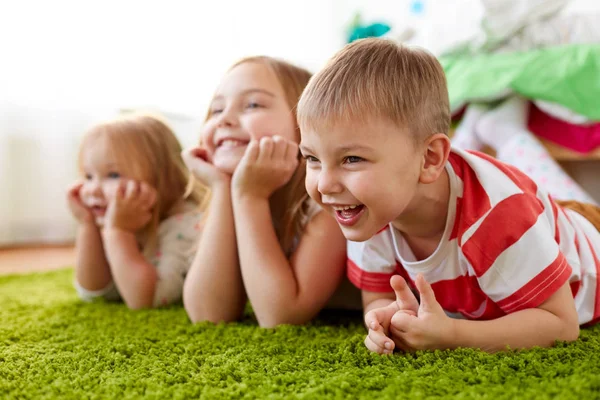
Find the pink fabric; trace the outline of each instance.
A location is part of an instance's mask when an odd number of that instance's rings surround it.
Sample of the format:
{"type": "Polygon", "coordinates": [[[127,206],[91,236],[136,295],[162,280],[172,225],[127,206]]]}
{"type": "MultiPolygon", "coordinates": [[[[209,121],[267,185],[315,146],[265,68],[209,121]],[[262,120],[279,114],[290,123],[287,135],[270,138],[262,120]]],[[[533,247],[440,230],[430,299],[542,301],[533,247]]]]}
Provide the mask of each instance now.
{"type": "Polygon", "coordinates": [[[600,122],[594,122],[590,124],[582,125],[572,124],[556,118],[546,113],[531,103],[529,114],[528,129],[537,136],[546,139],[566,148],[582,153],[587,153],[600,146],[600,122]]]}

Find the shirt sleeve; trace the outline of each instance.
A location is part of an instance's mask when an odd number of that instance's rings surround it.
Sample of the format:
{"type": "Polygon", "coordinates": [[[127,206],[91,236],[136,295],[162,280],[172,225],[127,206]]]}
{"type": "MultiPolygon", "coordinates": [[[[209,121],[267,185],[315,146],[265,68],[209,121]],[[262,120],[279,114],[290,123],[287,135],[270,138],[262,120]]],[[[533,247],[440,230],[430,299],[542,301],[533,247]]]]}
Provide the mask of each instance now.
{"type": "Polygon", "coordinates": [[[377,292],[389,292],[393,291],[390,285],[390,279],[395,273],[397,266],[393,244],[388,227],[364,242],[359,242],[347,241],[347,275],[349,280],[357,287],[362,290],[377,292]]]}
{"type": "Polygon", "coordinates": [[[81,286],[77,280],[75,279],[73,283],[76,290],[81,300],[88,302],[91,302],[97,299],[103,299],[107,301],[117,301],[121,300],[120,295],[116,287],[112,281],[104,288],[97,290],[89,290],[81,286]]]}
{"type": "Polygon", "coordinates": [[[189,212],[171,217],[159,226],[157,253],[148,261],[156,267],[158,277],[153,303],[155,307],[170,304],[181,301],[184,281],[193,259],[199,236],[200,212],[189,212]]]}
{"type": "Polygon", "coordinates": [[[517,194],[509,197],[496,205],[471,228],[472,235],[464,240],[461,250],[471,266],[482,291],[507,314],[525,309],[538,307],[550,297],[569,280],[572,269],[561,251],[555,237],[555,224],[551,205],[530,194],[517,194]]]}

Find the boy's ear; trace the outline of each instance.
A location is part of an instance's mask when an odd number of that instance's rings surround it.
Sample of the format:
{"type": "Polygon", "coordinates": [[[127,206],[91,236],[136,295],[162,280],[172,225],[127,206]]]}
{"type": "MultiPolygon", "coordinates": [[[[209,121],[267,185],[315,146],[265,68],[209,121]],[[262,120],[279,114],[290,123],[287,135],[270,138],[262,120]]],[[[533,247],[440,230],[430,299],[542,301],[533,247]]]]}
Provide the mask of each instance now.
{"type": "Polygon", "coordinates": [[[423,156],[423,163],[419,180],[421,183],[428,184],[437,180],[442,173],[444,169],[449,156],[451,145],[449,137],[442,133],[436,133],[427,139],[424,143],[423,147],[424,151],[423,156]]]}

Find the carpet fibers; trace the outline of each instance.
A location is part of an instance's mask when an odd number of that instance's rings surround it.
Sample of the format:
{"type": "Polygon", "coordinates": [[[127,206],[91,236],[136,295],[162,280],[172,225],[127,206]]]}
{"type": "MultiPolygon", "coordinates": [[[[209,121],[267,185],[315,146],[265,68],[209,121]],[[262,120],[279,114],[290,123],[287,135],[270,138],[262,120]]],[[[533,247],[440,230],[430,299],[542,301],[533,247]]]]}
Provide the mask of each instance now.
{"type": "Polygon", "coordinates": [[[463,350],[382,356],[368,353],[362,343],[365,332],[359,316],[325,314],[308,326],[298,327],[286,326],[275,329],[259,329],[249,313],[244,321],[231,325],[190,324],[181,306],[166,309],[130,312],[121,304],[94,303],[85,305],[78,300],[71,285],[72,270],[64,270],[48,273],[0,277],[0,399],[23,398],[155,398],[159,399],[218,398],[384,398],[531,399],[562,398],[585,399],[600,398],[600,326],[583,329],[579,340],[571,344],[559,344],[553,348],[490,355],[474,350],[463,350]]]}

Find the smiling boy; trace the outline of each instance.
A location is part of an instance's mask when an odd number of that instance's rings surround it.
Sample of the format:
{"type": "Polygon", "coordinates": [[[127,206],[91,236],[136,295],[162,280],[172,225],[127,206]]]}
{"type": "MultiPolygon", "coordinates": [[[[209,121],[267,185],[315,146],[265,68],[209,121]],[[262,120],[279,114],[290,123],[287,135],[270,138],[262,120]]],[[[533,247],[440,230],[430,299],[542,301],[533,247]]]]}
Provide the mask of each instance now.
{"type": "MultiPolygon", "coordinates": [[[[600,231],[582,214],[558,205],[525,174],[486,155],[451,149],[448,133],[450,118],[448,94],[443,70],[436,58],[423,50],[404,47],[384,39],[365,39],[348,44],[310,81],[298,105],[298,120],[301,131],[301,151],[307,162],[306,186],[310,196],[335,217],[348,242],[348,277],[363,292],[364,319],[369,331],[364,343],[372,352],[391,353],[395,347],[406,351],[471,347],[492,351],[552,345],[557,340],[577,340],[580,326],[600,318],[599,272],[600,231]]],[[[597,208],[586,208],[599,215],[597,208]]]]}

